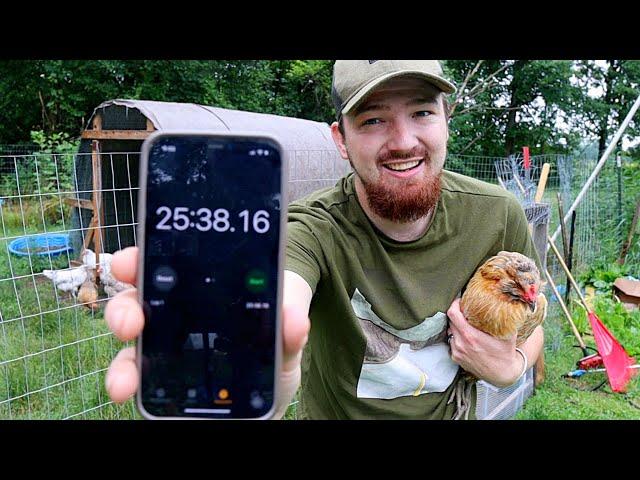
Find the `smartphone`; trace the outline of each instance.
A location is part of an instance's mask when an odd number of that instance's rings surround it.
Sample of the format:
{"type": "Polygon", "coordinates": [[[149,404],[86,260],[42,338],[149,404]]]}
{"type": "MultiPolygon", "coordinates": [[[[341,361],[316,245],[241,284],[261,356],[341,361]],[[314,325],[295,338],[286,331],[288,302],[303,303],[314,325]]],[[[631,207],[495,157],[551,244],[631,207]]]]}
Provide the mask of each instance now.
{"type": "Polygon", "coordinates": [[[284,248],[286,220],[286,154],[276,137],[250,133],[160,132],[148,136],[141,149],[138,242],[140,250],[138,270],[138,291],[145,318],[145,327],[137,342],[137,360],[141,378],[137,396],[137,404],[142,416],[151,419],[269,419],[275,413],[281,357],[281,316],[284,248]]]}

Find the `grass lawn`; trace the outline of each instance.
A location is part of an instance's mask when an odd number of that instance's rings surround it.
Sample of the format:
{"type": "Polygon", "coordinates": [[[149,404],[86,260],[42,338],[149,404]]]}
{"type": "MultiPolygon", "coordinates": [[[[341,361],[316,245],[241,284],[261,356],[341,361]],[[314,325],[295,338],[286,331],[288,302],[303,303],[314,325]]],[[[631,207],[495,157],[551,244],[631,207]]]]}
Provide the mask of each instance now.
{"type": "Polygon", "coordinates": [[[526,402],[523,409],[514,417],[519,420],[567,420],[640,419],[640,382],[637,376],[631,382],[626,394],[612,393],[608,382],[596,391],[591,391],[607,379],[605,373],[598,372],[587,374],[577,379],[561,378],[563,374],[575,369],[575,362],[583,356],[580,348],[571,348],[573,337],[565,340],[562,349],[553,355],[547,355],[546,370],[546,380],[526,402]]]}

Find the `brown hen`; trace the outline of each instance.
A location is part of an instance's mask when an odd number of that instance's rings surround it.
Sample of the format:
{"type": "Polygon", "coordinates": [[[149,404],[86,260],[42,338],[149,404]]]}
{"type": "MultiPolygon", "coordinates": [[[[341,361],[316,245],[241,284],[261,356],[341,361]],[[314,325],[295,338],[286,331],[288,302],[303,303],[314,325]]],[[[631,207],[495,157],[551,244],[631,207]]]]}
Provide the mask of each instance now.
{"type": "MultiPolygon", "coordinates": [[[[501,339],[506,339],[517,333],[516,346],[522,345],[532,333],[536,327],[542,324],[546,315],[547,303],[546,297],[540,292],[542,284],[539,272],[533,260],[517,252],[501,251],[495,256],[487,260],[476,272],[470,280],[460,302],[460,308],[465,317],[472,326],[486,333],[501,339]]],[[[448,403],[457,400],[457,410],[453,418],[458,419],[464,414],[468,419],[472,386],[478,380],[472,374],[465,372],[462,380],[458,382],[448,403]]]]}
{"type": "Polygon", "coordinates": [[[98,301],[98,290],[95,281],[95,272],[91,269],[87,269],[87,278],[80,286],[77,297],[78,302],[92,311],[96,311],[99,307],[98,301]]]}

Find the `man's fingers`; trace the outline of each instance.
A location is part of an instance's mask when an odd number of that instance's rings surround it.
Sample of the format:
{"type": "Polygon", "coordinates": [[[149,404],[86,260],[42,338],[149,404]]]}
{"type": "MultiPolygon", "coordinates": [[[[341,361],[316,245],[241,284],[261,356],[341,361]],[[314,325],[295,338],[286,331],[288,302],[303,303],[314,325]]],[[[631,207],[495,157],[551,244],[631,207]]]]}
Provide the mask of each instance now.
{"type": "MultiPolygon", "coordinates": [[[[125,341],[134,339],[141,333],[144,323],[144,318],[142,310],[138,302],[136,289],[130,289],[119,293],[107,303],[105,311],[105,318],[109,327],[119,339],[125,341]]],[[[132,396],[138,387],[139,379],[135,358],[135,347],[129,347],[119,352],[112,362],[105,378],[105,385],[110,398],[117,403],[122,403],[132,396]]],[[[138,247],[128,247],[114,254],[111,265],[111,271],[116,279],[131,284],[136,285],[138,251],[138,247]]]]}
{"type": "Polygon", "coordinates": [[[306,312],[302,309],[295,306],[290,306],[284,305],[283,310],[283,370],[286,372],[290,371],[297,366],[299,355],[307,341],[310,327],[310,323],[306,312]]]}
{"type": "Polygon", "coordinates": [[[144,324],[144,317],[143,312],[137,299],[137,289],[129,289],[118,293],[108,302],[105,309],[105,318],[109,327],[120,340],[126,341],[134,339],[139,336],[142,331],[144,324]]]}
{"type": "Polygon", "coordinates": [[[138,247],[128,247],[114,253],[111,266],[112,272],[116,279],[131,284],[135,285],[137,276],[137,266],[139,250],[138,247]]]}
{"type": "MultiPolygon", "coordinates": [[[[130,289],[119,293],[108,302],[105,311],[105,318],[110,328],[119,339],[125,341],[134,339],[141,334],[144,324],[144,315],[137,298],[137,289],[130,289]]],[[[307,341],[310,325],[307,313],[302,309],[295,306],[283,306],[283,373],[291,373],[295,371],[299,363],[302,350],[307,341]]],[[[132,348],[121,351],[111,364],[107,376],[107,389],[111,398],[117,402],[122,402],[134,394],[139,380],[134,359],[134,352],[132,348]]],[[[136,274],[133,267],[138,253],[137,249],[125,249],[114,257],[112,266],[115,275],[116,268],[122,268],[118,271],[120,280],[130,282],[136,274]]]]}
{"type": "Polygon", "coordinates": [[[139,380],[137,368],[135,360],[135,347],[129,347],[119,352],[112,362],[107,372],[105,380],[105,384],[108,394],[113,401],[117,403],[122,403],[135,394],[138,387],[139,380]]]}
{"type": "Polygon", "coordinates": [[[453,302],[447,311],[447,315],[450,321],[450,324],[458,328],[464,328],[464,325],[468,323],[466,319],[461,311],[460,306],[460,299],[456,298],[453,302]]]}

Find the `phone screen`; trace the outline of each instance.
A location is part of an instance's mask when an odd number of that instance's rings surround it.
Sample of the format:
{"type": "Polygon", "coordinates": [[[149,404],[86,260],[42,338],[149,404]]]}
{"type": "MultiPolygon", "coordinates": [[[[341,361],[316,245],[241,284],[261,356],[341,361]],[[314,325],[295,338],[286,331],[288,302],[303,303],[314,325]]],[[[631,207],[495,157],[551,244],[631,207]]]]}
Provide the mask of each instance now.
{"type": "Polygon", "coordinates": [[[148,414],[159,417],[256,418],[264,417],[273,408],[276,371],[279,264],[281,247],[282,161],[280,147],[273,141],[257,138],[174,135],[157,137],[148,147],[143,259],[143,285],[142,298],[146,321],[141,340],[141,376],[140,401],[148,414]]]}

